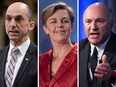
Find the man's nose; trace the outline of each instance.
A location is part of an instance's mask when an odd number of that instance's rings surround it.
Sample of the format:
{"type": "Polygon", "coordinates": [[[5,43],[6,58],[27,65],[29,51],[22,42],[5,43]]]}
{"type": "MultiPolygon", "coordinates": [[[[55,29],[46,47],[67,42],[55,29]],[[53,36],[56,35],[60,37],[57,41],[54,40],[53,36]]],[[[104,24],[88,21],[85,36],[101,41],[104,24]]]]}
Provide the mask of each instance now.
{"type": "Polygon", "coordinates": [[[91,25],[91,29],[93,29],[93,30],[97,29],[97,25],[96,22],[92,22],[91,25]]]}
{"type": "Polygon", "coordinates": [[[11,28],[12,27],[16,27],[16,22],[13,18],[10,23],[11,28]]]}

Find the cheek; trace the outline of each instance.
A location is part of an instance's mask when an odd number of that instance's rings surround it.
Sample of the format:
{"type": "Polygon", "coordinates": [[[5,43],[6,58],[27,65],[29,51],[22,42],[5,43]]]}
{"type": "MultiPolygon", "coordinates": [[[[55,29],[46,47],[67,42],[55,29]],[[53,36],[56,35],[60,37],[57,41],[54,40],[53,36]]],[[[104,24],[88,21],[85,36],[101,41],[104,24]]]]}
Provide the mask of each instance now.
{"type": "Polygon", "coordinates": [[[101,34],[103,34],[109,31],[109,30],[107,25],[102,25],[104,26],[99,26],[99,30],[101,34]]]}
{"type": "Polygon", "coordinates": [[[86,26],[84,26],[84,30],[87,36],[88,36],[89,32],[89,28],[86,26]]]}
{"type": "Polygon", "coordinates": [[[5,28],[6,34],[8,32],[9,28],[8,23],[5,22],[5,28]]]}
{"type": "Polygon", "coordinates": [[[56,26],[48,26],[47,29],[49,33],[53,31],[54,31],[55,27],[56,26]]]}
{"type": "Polygon", "coordinates": [[[27,33],[29,30],[29,26],[27,25],[18,25],[19,29],[19,31],[23,33],[27,33]]]}
{"type": "Polygon", "coordinates": [[[65,30],[71,32],[73,31],[73,29],[71,25],[65,25],[67,26],[64,25],[65,30]]]}
{"type": "Polygon", "coordinates": [[[5,22],[5,28],[8,28],[9,24],[8,22],[5,22]]]}
{"type": "Polygon", "coordinates": [[[29,24],[19,24],[18,26],[22,29],[28,30],[29,28],[29,24]]]}

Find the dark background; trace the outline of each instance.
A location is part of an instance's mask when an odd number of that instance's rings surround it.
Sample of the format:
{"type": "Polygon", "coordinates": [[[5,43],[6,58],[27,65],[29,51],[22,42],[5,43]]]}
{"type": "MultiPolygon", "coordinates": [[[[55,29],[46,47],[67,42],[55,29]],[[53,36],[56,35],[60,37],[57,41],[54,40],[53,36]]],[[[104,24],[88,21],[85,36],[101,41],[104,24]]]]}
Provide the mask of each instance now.
{"type": "Polygon", "coordinates": [[[33,14],[32,20],[33,19],[35,22],[35,27],[33,31],[31,31],[30,36],[31,40],[36,44],[37,44],[37,0],[0,0],[0,48],[4,47],[9,44],[9,40],[5,32],[5,25],[4,27],[5,23],[5,13],[7,9],[8,6],[14,2],[23,2],[27,4],[27,6],[28,4],[31,9],[33,14]]]}

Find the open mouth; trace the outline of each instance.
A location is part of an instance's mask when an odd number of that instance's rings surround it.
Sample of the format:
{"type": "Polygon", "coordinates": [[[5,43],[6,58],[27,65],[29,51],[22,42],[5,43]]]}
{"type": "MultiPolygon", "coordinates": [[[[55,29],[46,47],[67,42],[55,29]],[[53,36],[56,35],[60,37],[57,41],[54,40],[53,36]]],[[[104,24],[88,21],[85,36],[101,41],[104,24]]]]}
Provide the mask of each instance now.
{"type": "Polygon", "coordinates": [[[91,32],[90,37],[94,39],[98,38],[99,34],[100,33],[92,33],[91,32]]]}

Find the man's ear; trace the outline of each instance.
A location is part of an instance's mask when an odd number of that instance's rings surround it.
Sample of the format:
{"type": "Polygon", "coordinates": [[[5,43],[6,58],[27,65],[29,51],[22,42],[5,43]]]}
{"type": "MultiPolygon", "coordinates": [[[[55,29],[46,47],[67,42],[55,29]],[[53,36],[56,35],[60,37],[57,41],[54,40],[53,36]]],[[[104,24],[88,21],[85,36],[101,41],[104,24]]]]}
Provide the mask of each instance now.
{"type": "Polygon", "coordinates": [[[33,30],[34,29],[34,25],[35,25],[34,21],[31,21],[29,26],[29,30],[33,30]]]}
{"type": "Polygon", "coordinates": [[[47,27],[44,25],[43,27],[44,31],[48,36],[49,33],[47,27]]]}

